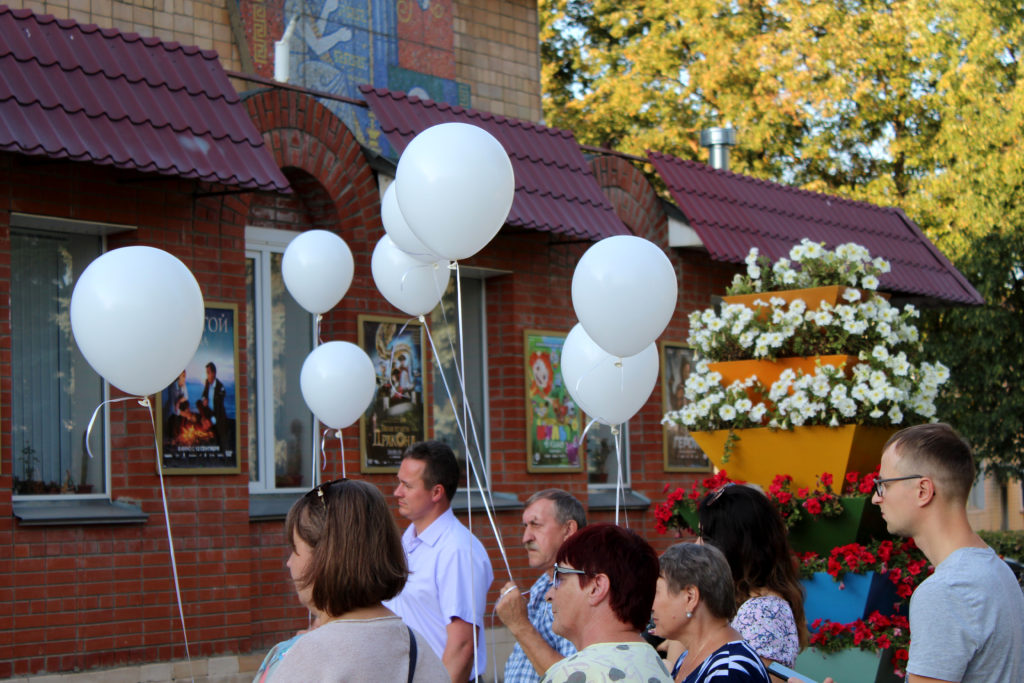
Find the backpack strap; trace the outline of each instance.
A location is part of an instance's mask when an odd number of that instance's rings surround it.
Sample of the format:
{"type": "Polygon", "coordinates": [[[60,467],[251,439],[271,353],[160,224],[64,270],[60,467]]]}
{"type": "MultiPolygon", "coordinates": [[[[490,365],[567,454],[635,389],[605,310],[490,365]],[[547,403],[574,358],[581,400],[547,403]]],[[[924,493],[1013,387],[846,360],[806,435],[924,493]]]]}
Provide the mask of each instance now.
{"type": "Polygon", "coordinates": [[[408,683],[412,683],[413,681],[415,671],[417,655],[417,645],[415,637],[410,627],[406,626],[409,633],[409,643],[410,641],[409,654],[408,683]]]}

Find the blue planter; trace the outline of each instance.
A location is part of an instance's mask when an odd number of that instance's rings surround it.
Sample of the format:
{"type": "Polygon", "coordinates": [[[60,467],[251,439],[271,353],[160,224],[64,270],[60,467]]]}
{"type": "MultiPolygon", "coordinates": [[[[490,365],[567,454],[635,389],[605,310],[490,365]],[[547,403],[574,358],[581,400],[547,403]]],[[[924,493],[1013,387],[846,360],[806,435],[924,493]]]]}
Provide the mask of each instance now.
{"type": "Polygon", "coordinates": [[[873,652],[856,649],[850,649],[828,654],[821,652],[815,648],[808,648],[799,655],[793,668],[800,673],[817,681],[821,681],[830,676],[841,683],[897,683],[902,680],[894,674],[891,661],[891,650],[873,652]]]}
{"type": "Polygon", "coordinates": [[[819,572],[810,578],[800,580],[806,592],[805,605],[806,620],[809,625],[819,618],[845,624],[864,618],[877,611],[884,615],[891,615],[895,613],[894,605],[898,600],[896,589],[886,576],[872,571],[862,574],[846,573],[838,583],[828,573],[819,572]]]}

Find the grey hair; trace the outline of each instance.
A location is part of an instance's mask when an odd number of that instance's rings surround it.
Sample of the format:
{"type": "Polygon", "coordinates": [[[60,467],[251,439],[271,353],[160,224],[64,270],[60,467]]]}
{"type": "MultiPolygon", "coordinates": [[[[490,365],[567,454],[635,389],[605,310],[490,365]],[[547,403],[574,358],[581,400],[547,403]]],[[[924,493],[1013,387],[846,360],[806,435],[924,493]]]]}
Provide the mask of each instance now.
{"type": "Polygon", "coordinates": [[[528,507],[540,500],[551,500],[555,508],[555,516],[558,523],[564,525],[570,520],[574,520],[577,525],[577,530],[587,526],[586,514],[582,503],[570,493],[562,489],[556,488],[548,488],[535,493],[528,498],[524,507],[528,507]]]}
{"type": "Polygon", "coordinates": [[[687,587],[693,586],[699,590],[701,600],[706,606],[714,617],[730,619],[735,615],[736,609],[734,586],[731,570],[723,553],[712,545],[691,543],[678,543],[667,549],[660,559],[660,575],[666,582],[670,591],[675,594],[687,587]]]}

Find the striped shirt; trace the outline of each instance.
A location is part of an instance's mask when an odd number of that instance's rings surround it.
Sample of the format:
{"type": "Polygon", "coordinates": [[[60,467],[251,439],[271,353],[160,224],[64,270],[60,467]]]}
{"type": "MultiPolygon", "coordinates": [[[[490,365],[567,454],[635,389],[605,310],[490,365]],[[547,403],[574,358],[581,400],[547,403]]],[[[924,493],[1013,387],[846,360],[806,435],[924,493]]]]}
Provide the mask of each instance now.
{"type": "MultiPolygon", "coordinates": [[[[708,656],[682,683],[770,683],[768,674],[760,658],[744,640],[728,642],[708,656]]],[[[685,654],[677,661],[672,673],[674,678],[686,655],[685,654]]]]}

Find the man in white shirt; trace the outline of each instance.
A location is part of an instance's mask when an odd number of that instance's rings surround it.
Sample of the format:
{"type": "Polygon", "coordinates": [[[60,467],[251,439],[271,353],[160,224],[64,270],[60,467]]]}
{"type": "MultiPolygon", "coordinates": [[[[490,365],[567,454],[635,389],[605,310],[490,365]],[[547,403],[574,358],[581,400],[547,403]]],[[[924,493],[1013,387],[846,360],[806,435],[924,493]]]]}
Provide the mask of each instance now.
{"type": "Polygon", "coordinates": [[[487,592],[493,580],[493,571],[486,551],[478,539],[454,516],[450,506],[459,481],[459,468],[452,450],[439,440],[416,443],[405,452],[398,474],[399,483],[395,491],[400,514],[411,522],[402,539],[410,571],[409,579],[399,595],[384,604],[423,635],[444,664],[454,683],[464,683],[480,676],[486,669],[486,654],[483,627],[487,592]]]}

